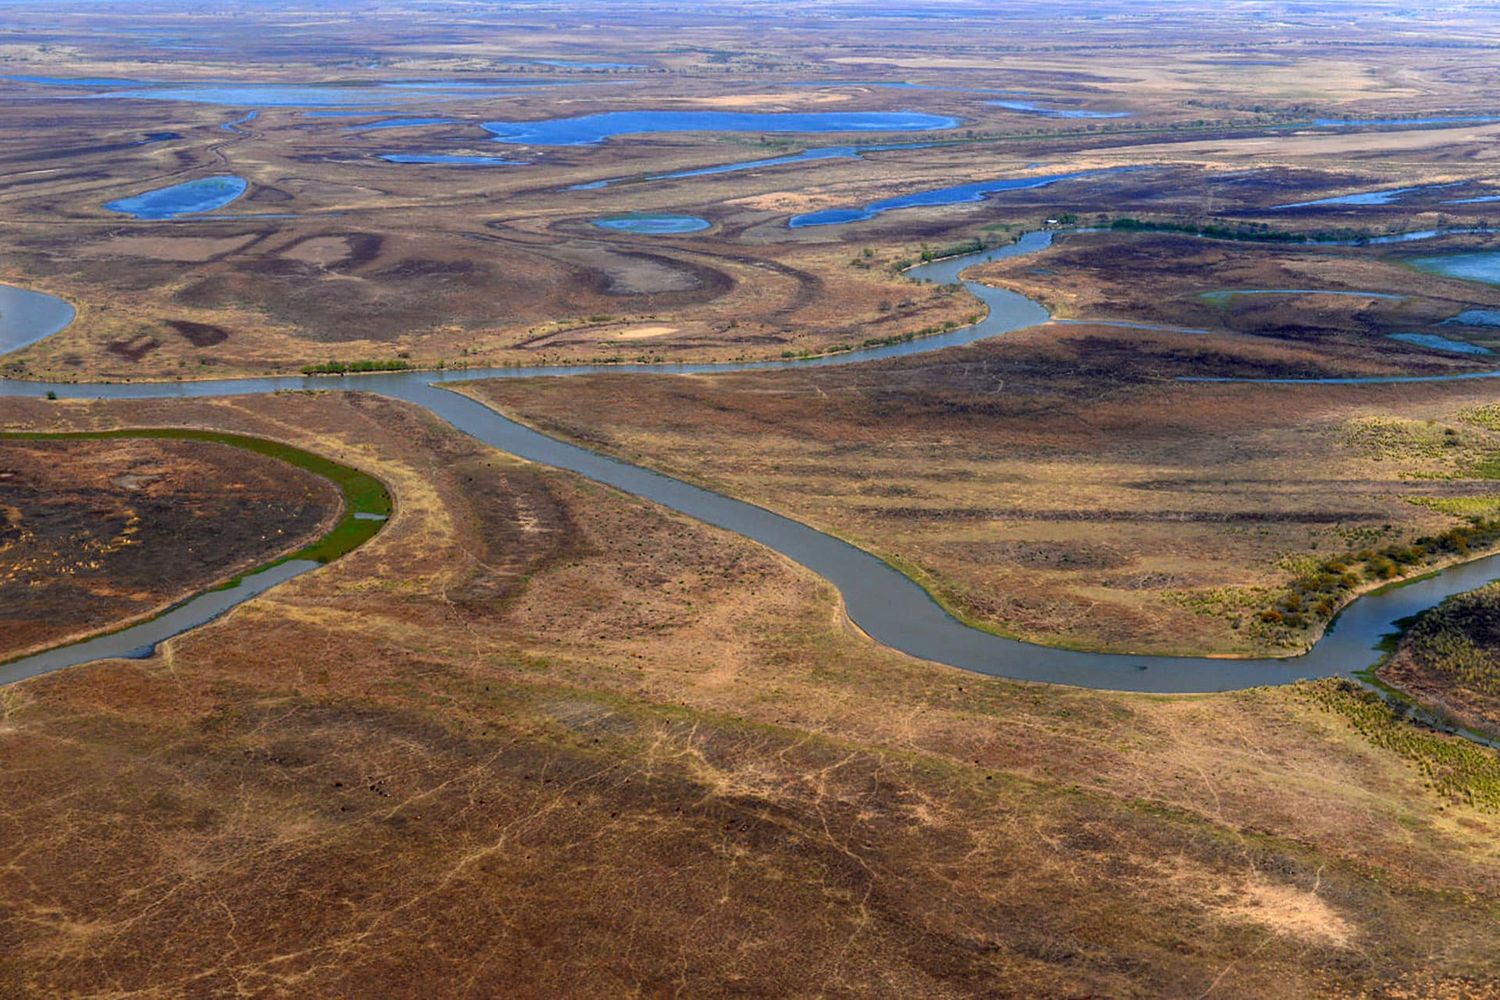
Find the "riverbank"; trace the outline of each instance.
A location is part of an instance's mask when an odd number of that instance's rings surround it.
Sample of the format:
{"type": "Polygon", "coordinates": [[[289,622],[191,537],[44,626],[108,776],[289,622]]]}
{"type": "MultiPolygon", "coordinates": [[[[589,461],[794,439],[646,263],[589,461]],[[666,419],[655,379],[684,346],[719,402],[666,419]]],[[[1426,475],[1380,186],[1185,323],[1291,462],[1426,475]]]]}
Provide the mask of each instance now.
{"type": "MultiPolygon", "coordinates": [[[[187,610],[206,595],[235,591],[235,604],[261,591],[243,584],[252,577],[265,581],[269,572],[289,564],[298,564],[300,571],[329,562],[357,548],[378,533],[392,513],[391,495],[378,480],[359,470],[314,453],[274,440],[230,433],[189,428],[126,428],[103,431],[0,432],[0,442],[133,441],[192,441],[232,447],[311,474],[331,484],[338,492],[341,507],[324,518],[314,537],[270,559],[259,559],[225,569],[218,582],[193,595],[180,598],[117,622],[105,630],[58,639],[40,647],[20,650],[0,661],[5,676],[30,676],[28,661],[64,666],[65,650],[128,632],[131,640],[119,649],[150,652],[159,642],[205,622],[206,606],[196,615],[187,610]]],[[[213,602],[215,615],[234,605],[213,602]]],[[[274,575],[276,584],[290,578],[285,572],[274,575]]]]}

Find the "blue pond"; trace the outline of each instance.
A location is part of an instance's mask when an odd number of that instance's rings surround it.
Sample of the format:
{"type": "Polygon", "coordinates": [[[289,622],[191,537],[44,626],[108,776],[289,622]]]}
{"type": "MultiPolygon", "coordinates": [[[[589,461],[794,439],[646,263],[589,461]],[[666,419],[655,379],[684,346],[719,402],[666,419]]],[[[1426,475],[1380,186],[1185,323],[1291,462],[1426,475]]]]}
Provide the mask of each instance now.
{"type": "Polygon", "coordinates": [[[1454,353],[1474,355],[1487,355],[1493,353],[1490,349],[1479,345],[1461,341],[1435,334],[1419,333],[1397,333],[1389,335],[1390,339],[1423,347],[1454,353]]]}
{"type": "Polygon", "coordinates": [[[1488,309],[1471,309],[1462,312],[1444,321],[1444,323],[1451,324],[1479,326],[1500,326],[1500,310],[1488,309]]]}
{"type": "Polygon", "coordinates": [[[193,180],[106,203],[104,207],[109,210],[132,215],[141,220],[165,220],[187,215],[209,212],[229,204],[242,195],[248,187],[247,180],[233,175],[219,175],[193,180]]]}
{"type": "Polygon", "coordinates": [[[1474,204],[1500,202],[1500,195],[1491,195],[1461,199],[1448,200],[1444,204],[1474,204]]]}
{"type": "Polygon", "coordinates": [[[0,355],[32,344],[65,328],[71,323],[75,315],[74,307],[66,301],[44,293],[0,284],[0,355]]]}
{"type": "Polygon", "coordinates": [[[558,146],[594,144],[615,136],[652,133],[697,132],[813,133],[921,131],[956,128],[961,122],[957,118],[912,112],[852,112],[770,113],[695,111],[625,111],[525,122],[494,121],[482,124],[500,142],[558,146]]]}
{"type": "Polygon", "coordinates": [[[1115,119],[1131,117],[1133,113],[1124,111],[1098,111],[1082,109],[1069,109],[1044,106],[1025,101],[1009,100],[986,101],[990,105],[1017,112],[1051,118],[1066,119],[1115,119]]]}
{"type": "Polygon", "coordinates": [[[992,194],[1008,191],[1040,188],[1065,181],[1121,171],[1134,168],[1112,168],[1105,170],[1094,170],[1033,177],[997,179],[917,192],[912,194],[872,202],[863,206],[835,208],[794,216],[788,223],[791,228],[837,225],[869,220],[887,212],[904,208],[940,206],[981,201],[992,194]]]}
{"type": "Polygon", "coordinates": [[[711,224],[708,220],[693,216],[672,214],[632,214],[592,220],[592,224],[598,228],[614,231],[651,235],[668,235],[698,232],[710,228],[711,224]]]}
{"type": "Polygon", "coordinates": [[[1407,262],[1421,270],[1450,277],[1490,284],[1500,284],[1500,251],[1483,251],[1477,252],[1416,258],[1407,262]]]}
{"type": "Polygon", "coordinates": [[[402,164],[433,165],[485,166],[524,165],[522,161],[478,155],[448,154],[382,154],[379,158],[390,163],[402,164]]]}

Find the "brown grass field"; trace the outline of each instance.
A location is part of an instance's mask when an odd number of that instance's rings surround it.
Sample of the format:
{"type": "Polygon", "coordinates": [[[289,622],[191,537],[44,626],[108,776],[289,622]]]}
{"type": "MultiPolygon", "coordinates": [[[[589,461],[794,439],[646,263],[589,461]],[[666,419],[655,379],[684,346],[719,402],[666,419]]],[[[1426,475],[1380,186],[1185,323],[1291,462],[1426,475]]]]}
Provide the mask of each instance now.
{"type": "Polygon", "coordinates": [[[507,459],[396,405],[358,396],[292,395],[218,403],[14,404],[13,420],[29,427],[204,425],[282,438],[376,473],[395,490],[398,515],[373,542],[137,662],[98,663],[6,689],[0,737],[6,842],[25,846],[0,876],[0,979],[9,995],[537,995],[692,994],[1037,995],[1480,996],[1492,989],[1496,814],[1462,800],[1483,769],[1438,790],[1412,762],[1362,737],[1319,686],[1186,699],[1116,695],[991,681],[890,655],[849,630],[825,585],[756,547],[596,487],[507,459]]]}
{"type": "Polygon", "coordinates": [[[1301,360],[1301,350],[1261,339],[1144,334],[1115,328],[1049,326],[929,357],[807,372],[652,378],[605,376],[478,383],[472,392],[539,428],[763,505],[849,539],[903,567],[961,615],[1000,631],[1047,643],[1143,652],[1284,652],[1304,647],[1318,631],[1267,626],[1256,620],[1312,560],[1428,535],[1495,509],[1498,495],[1486,460],[1500,444],[1485,417],[1494,391],[1483,383],[1360,387],[1185,384],[1168,381],[1174,373],[1280,372],[1301,360]]]}
{"type": "MultiPolygon", "coordinates": [[[[66,297],[79,313],[68,329],[0,358],[8,379],[201,379],[360,361],[428,367],[783,358],[967,323],[978,307],[962,290],[911,283],[901,266],[968,240],[1000,245],[1055,218],[1054,247],[973,273],[1047,303],[1060,322],[905,361],[775,373],[493,381],[464,390],[540,428],[780,510],[888,558],[971,622],[1040,641],[1098,648],[1238,655],[1305,648],[1323,625],[1281,614],[1323,565],[1500,515],[1496,382],[1317,387],[1182,382],[1178,378],[1475,373],[1494,359],[1417,348],[1387,335],[1425,331],[1500,350],[1493,328],[1444,324],[1464,309],[1500,309],[1498,286],[1415,271],[1414,255],[1490,250],[1500,123],[1379,124],[1382,119],[1494,116],[1500,23],[1486,7],[937,0],[659,5],[598,0],[532,5],[271,1],[240,7],[20,2],[0,20],[0,281],[66,297]],[[590,145],[497,144],[480,123],[648,110],[929,113],[958,120],[934,133],[644,133],[590,145]],[[973,182],[1078,172],[1091,176],[837,226],[790,228],[790,216],[973,182]],[[246,194],[215,213],[147,222],[103,204],[203,176],[244,177],[246,194]],[[1420,244],[1326,246],[1109,230],[1121,219],[1274,236],[1466,229],[1420,244]],[[633,212],[698,215],[710,228],[666,237],[603,230],[593,220],[633,212]],[[659,175],[853,145],[859,154],[674,178],[659,175]],[[388,162],[385,154],[501,156],[517,163],[461,167],[388,162]],[[1385,204],[1285,205],[1404,188],[1385,204]],[[208,83],[250,89],[201,101],[166,92],[208,83]],[[1321,289],[1291,297],[1222,294],[1253,288],[1321,289]]],[[[766,549],[638,500],[489,449],[348,379],[316,394],[114,403],[0,399],[0,430],[193,427],[264,436],[361,468],[391,487],[396,513],[373,540],[137,660],[94,663],[0,689],[0,998],[545,997],[1487,998],[1500,995],[1500,755],[1416,724],[1350,681],[1177,698],[996,681],[894,654],[852,628],[830,586],[766,549]]],[[[316,535],[339,501],[321,480],[206,443],[0,443],[0,655],[134,619],[316,535]]],[[[1414,625],[1380,676],[1455,721],[1496,725],[1494,593],[1459,597],[1414,625]]]]}
{"type": "Polygon", "coordinates": [[[331,483],[275,460],[226,445],[187,441],[0,441],[0,616],[7,624],[0,642],[0,660],[80,635],[145,617],[207,586],[298,547],[331,525],[341,506],[340,498],[331,483]]]}

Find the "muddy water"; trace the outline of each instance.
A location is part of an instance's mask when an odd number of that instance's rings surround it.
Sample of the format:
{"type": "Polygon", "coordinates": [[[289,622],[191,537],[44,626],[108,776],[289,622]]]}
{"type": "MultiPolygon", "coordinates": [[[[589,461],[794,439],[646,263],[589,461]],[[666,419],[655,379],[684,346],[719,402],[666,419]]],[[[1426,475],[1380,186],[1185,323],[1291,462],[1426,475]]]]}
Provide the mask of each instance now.
{"type": "MultiPolygon", "coordinates": [[[[829,581],[841,594],[850,618],[877,641],[914,656],[989,675],[1107,689],[1159,692],[1217,691],[1357,672],[1377,660],[1377,643],[1401,619],[1500,577],[1500,555],[1476,560],[1406,586],[1360,598],[1344,612],[1310,653],[1296,658],[1246,660],[1094,653],[1033,645],[970,628],[953,619],[914,582],[867,552],[781,515],[549,437],[510,420],[486,406],[443,388],[444,383],[486,378],[560,377],[601,372],[663,374],[759,370],[844,364],[925,352],[991,337],[1047,320],[1045,308],[1017,293],[969,283],[967,287],[990,308],[979,324],[938,337],[809,360],[720,365],[578,366],[367,375],[338,382],[325,378],[270,378],[164,384],[79,385],[0,381],[0,395],[38,397],[50,391],[71,398],[208,397],[266,393],[280,390],[349,388],[411,401],[476,438],[517,456],[583,475],[767,545],[829,581]]],[[[1010,246],[929,264],[912,271],[912,277],[946,284],[974,263],[1032,252],[1050,244],[1050,234],[1035,233],[1010,246]]],[[[103,655],[119,655],[78,646],[58,651],[59,660],[17,660],[0,679],[25,676],[103,655]]],[[[191,626],[159,619],[126,640],[139,648],[191,626]]]]}

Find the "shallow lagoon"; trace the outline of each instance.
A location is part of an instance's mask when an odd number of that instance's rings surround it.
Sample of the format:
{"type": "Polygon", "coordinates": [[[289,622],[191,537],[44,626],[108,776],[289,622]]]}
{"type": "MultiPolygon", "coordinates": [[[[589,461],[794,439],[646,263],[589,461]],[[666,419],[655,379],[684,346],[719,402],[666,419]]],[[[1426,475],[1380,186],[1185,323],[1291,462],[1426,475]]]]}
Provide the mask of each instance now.
{"type": "Polygon", "coordinates": [[[105,203],[104,207],[109,210],[131,215],[140,220],[166,220],[188,215],[210,212],[229,204],[241,196],[249,185],[244,178],[233,175],[218,175],[193,180],[105,203]]]}
{"type": "Polygon", "coordinates": [[[74,306],[61,299],[44,293],[0,284],[0,354],[8,353],[34,343],[62,330],[71,323],[75,315],[74,306]]]}
{"type": "Polygon", "coordinates": [[[1480,251],[1476,252],[1415,258],[1407,262],[1422,271],[1450,277],[1490,284],[1500,284],[1500,251],[1480,251]]]}
{"type": "Polygon", "coordinates": [[[630,214],[592,220],[592,225],[598,228],[614,231],[648,235],[667,235],[684,234],[703,231],[711,227],[711,223],[707,220],[694,216],[674,214],[630,214]]]}
{"type": "Polygon", "coordinates": [[[956,128],[962,122],[958,118],[914,112],[820,112],[792,113],[647,110],[610,112],[573,117],[520,122],[495,121],[483,123],[483,127],[502,143],[560,146],[594,144],[616,136],[656,133],[690,132],[815,133],[924,131],[956,128]]]}
{"type": "Polygon", "coordinates": [[[1453,186],[1452,184],[1433,184],[1397,188],[1372,190],[1325,198],[1284,204],[1272,206],[1276,209],[1290,209],[1311,207],[1348,205],[1355,206],[1376,206],[1392,204],[1403,199],[1410,194],[1435,190],[1453,186]]]}

